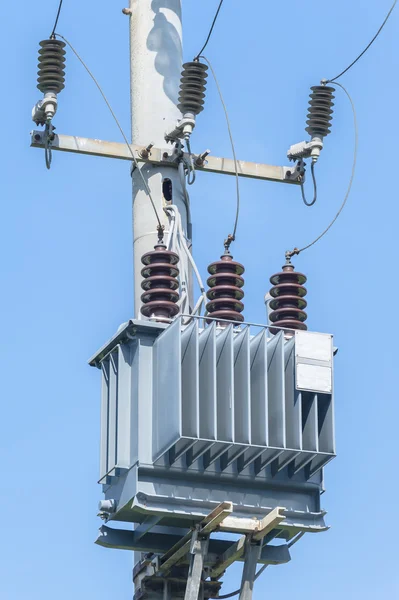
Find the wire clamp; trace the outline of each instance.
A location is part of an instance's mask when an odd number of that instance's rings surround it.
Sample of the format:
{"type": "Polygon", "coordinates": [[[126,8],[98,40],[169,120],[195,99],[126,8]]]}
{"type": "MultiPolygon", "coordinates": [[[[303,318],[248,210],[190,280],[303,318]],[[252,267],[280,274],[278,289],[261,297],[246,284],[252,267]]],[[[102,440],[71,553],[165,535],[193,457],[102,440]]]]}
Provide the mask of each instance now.
{"type": "Polygon", "coordinates": [[[159,244],[163,243],[165,226],[158,223],[157,228],[158,242],[159,244]]]}
{"type": "Polygon", "coordinates": [[[235,241],[235,236],[231,234],[228,234],[227,238],[224,242],[225,254],[230,254],[230,246],[233,241],[235,241]]]}
{"type": "Polygon", "coordinates": [[[290,251],[286,251],[285,254],[286,263],[287,265],[291,264],[291,258],[296,255],[299,255],[300,251],[299,249],[295,247],[294,249],[290,251]]]}
{"type": "Polygon", "coordinates": [[[287,156],[289,160],[293,160],[307,158],[312,157],[315,162],[323,148],[323,143],[320,139],[316,138],[311,141],[307,142],[305,141],[292,145],[287,152],[287,156]]]}
{"type": "Polygon", "coordinates": [[[179,139],[184,139],[187,134],[190,135],[194,129],[196,124],[194,116],[185,116],[178,121],[174,129],[168,133],[165,134],[164,139],[168,142],[173,142],[179,139]]]}

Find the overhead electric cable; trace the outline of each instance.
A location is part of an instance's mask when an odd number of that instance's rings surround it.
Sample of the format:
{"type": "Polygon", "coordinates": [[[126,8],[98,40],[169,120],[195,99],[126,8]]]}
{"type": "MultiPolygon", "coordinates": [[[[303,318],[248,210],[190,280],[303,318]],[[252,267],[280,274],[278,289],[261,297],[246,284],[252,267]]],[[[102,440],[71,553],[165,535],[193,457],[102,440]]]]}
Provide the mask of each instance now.
{"type": "Polygon", "coordinates": [[[58,9],[54,25],[50,38],[54,38],[55,37],[55,33],[62,8],[63,0],[60,0],[58,9]]]}
{"type": "Polygon", "coordinates": [[[224,112],[229,135],[234,162],[236,182],[236,213],[233,231],[233,233],[228,235],[226,242],[230,247],[231,242],[235,240],[239,217],[240,211],[240,190],[238,170],[238,162],[236,157],[235,146],[232,134],[230,122],[227,109],[221,90],[219,83],[212,65],[209,60],[203,54],[199,57],[206,61],[210,69],[216,85],[218,92],[223,108],[224,112]]]}
{"type": "Polygon", "coordinates": [[[220,2],[214,18],[209,32],[207,37],[205,43],[198,54],[194,59],[194,60],[198,60],[200,56],[205,49],[209,41],[211,36],[217,19],[224,0],[220,0],[220,2]]]}
{"type": "Polygon", "coordinates": [[[83,66],[95,84],[104,100],[114,119],[127,146],[132,157],[133,162],[136,167],[137,168],[143,183],[144,188],[151,202],[159,226],[158,232],[162,231],[163,227],[150,191],[147,183],[142,173],[136,158],[125,134],[112,108],[99,83],[86,64],[72,45],[65,37],[58,33],[54,34],[63,39],[65,42],[71,49],[83,66]]]}
{"type": "Polygon", "coordinates": [[[337,213],[326,229],[315,239],[312,242],[300,249],[295,248],[294,250],[287,252],[287,256],[291,257],[300,253],[308,249],[314,245],[330,230],[342,212],[346,204],[349,197],[354,179],[356,168],[358,149],[358,128],[356,110],[353,100],[346,88],[341,83],[336,82],[334,83],[343,90],[347,96],[350,102],[352,108],[354,125],[354,154],[351,175],[348,187],[343,201],[337,213]]]}
{"type": "Polygon", "coordinates": [[[334,82],[338,79],[353,67],[359,60],[368,50],[372,45],[378,37],[388,20],[396,5],[398,0],[395,0],[388,13],[385,19],[379,29],[375,35],[366,47],[356,59],[346,68],[339,74],[335,77],[326,81],[328,83],[334,82]]]}

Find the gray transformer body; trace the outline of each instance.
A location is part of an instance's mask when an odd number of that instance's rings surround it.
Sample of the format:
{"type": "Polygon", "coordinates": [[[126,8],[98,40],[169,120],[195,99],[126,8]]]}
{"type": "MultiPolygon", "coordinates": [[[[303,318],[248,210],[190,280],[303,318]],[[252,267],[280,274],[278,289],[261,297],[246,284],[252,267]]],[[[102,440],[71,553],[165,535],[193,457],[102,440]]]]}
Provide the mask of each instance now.
{"type": "Polygon", "coordinates": [[[323,488],[323,466],[335,456],[333,390],[333,345],[331,335],[297,331],[291,338],[282,333],[270,337],[267,327],[245,325],[220,327],[215,322],[201,329],[201,321],[195,318],[185,327],[181,316],[170,325],[138,320],[123,324],[115,335],[89,362],[102,370],[101,433],[101,464],[100,479],[105,497],[103,505],[111,507],[105,515],[106,520],[156,524],[158,532],[172,528],[187,528],[201,521],[222,502],[231,502],[234,508],[233,515],[242,518],[262,518],[277,507],[284,507],[284,521],[268,538],[280,536],[290,540],[299,531],[318,532],[326,529],[320,498],[323,488]]]}

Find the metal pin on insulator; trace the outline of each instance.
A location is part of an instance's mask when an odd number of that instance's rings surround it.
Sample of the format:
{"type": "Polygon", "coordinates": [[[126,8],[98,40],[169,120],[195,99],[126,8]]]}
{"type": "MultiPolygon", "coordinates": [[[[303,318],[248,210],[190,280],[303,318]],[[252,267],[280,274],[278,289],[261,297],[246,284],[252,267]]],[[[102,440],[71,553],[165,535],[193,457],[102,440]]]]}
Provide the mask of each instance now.
{"type": "MultiPolygon", "coordinates": [[[[280,328],[303,330],[308,330],[305,322],[307,318],[307,314],[304,310],[308,304],[304,298],[307,293],[306,289],[303,285],[307,280],[306,276],[301,273],[295,272],[294,266],[288,261],[282,268],[282,272],[276,274],[271,277],[270,281],[273,285],[269,293],[272,297],[269,306],[272,311],[269,316],[269,320],[274,324],[280,328]]],[[[282,329],[276,329],[271,326],[270,331],[273,335],[277,333],[282,329]]],[[[290,331],[286,331],[287,334],[293,334],[290,331]]]]}
{"type": "Polygon", "coordinates": [[[197,115],[203,110],[206,86],[207,73],[208,67],[204,64],[197,61],[184,63],[181,78],[178,107],[183,115],[188,114],[197,115]]]}
{"type": "Polygon", "coordinates": [[[321,85],[311,87],[312,92],[310,95],[309,105],[307,119],[308,117],[306,131],[312,137],[310,138],[319,137],[324,138],[332,131],[330,130],[333,110],[332,110],[335,88],[321,85]]]}
{"type": "Polygon", "coordinates": [[[179,313],[179,308],[176,303],[179,301],[179,283],[177,278],[179,274],[179,270],[176,266],[179,261],[179,257],[176,253],[169,251],[163,243],[159,243],[154,246],[154,251],[144,254],[141,259],[142,263],[145,265],[141,272],[143,279],[141,286],[144,291],[141,297],[143,304],[141,308],[141,312],[143,316],[160,320],[171,319],[179,313]]]}
{"type": "Polygon", "coordinates": [[[210,301],[205,307],[211,318],[219,318],[224,320],[242,322],[244,319],[242,312],[245,306],[241,301],[244,296],[242,288],[244,284],[244,280],[241,276],[245,270],[242,264],[235,262],[229,252],[221,256],[221,260],[213,263],[208,267],[208,271],[212,276],[208,278],[207,283],[210,288],[207,293],[207,297],[210,301]]]}
{"type": "Polygon", "coordinates": [[[61,92],[65,86],[65,49],[65,43],[56,39],[47,39],[40,42],[41,49],[39,50],[38,69],[39,67],[37,88],[45,94],[51,92],[57,94],[61,92]]]}

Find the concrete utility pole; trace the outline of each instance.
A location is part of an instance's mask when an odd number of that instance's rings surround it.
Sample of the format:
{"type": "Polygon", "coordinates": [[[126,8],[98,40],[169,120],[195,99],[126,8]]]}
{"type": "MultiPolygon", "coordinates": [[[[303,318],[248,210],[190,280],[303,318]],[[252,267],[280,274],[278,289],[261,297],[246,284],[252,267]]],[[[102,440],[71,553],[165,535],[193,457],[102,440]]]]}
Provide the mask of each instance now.
{"type": "MultiPolygon", "coordinates": [[[[182,37],[181,0],[130,0],[130,34],[131,80],[132,143],[145,148],[151,143],[160,148],[166,148],[166,143],[164,137],[166,132],[172,130],[181,116],[177,103],[182,63],[182,37]]],[[[144,253],[152,250],[157,239],[155,215],[141,178],[138,172],[133,172],[133,236],[134,266],[134,302],[136,318],[140,316],[141,299],[141,258],[144,253]]],[[[182,187],[177,169],[173,166],[163,166],[144,163],[140,168],[147,182],[166,233],[168,229],[168,219],[163,210],[165,205],[164,188],[165,179],[171,180],[172,190],[172,203],[178,206],[182,219],[184,232],[187,236],[187,214],[182,187]]],[[[186,256],[181,256],[181,261],[187,261],[186,256]]],[[[170,153],[174,150],[171,144],[170,153]]]]}

